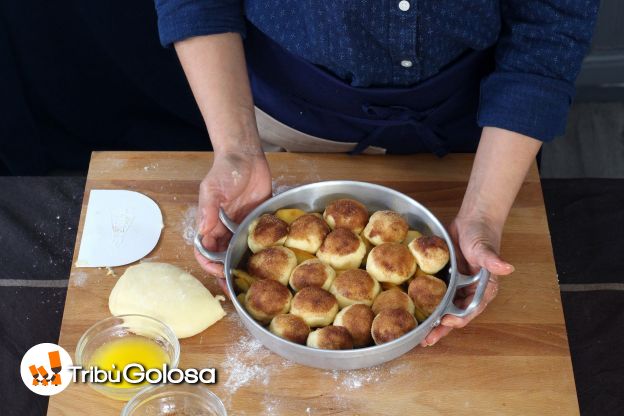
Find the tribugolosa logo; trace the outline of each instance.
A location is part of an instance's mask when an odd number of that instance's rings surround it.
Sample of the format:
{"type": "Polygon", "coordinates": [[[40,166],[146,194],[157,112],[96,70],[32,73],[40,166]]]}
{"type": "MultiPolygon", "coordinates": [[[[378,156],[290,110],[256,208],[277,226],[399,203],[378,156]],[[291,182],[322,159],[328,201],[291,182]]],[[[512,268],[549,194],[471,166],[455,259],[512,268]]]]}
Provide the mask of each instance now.
{"type": "Polygon", "coordinates": [[[21,376],[24,383],[28,388],[36,394],[50,396],[58,393],[65,389],[72,381],[72,374],[70,368],[73,364],[71,358],[65,349],[55,344],[49,343],[43,343],[34,346],[28,350],[21,361],[20,370],[21,376]]]}

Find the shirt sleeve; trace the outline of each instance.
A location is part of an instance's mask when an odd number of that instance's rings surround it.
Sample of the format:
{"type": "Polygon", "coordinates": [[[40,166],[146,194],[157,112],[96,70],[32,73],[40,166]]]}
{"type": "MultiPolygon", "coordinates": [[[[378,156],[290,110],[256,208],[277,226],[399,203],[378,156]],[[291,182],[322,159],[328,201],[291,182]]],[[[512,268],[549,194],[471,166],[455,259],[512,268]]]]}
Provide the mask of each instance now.
{"type": "Polygon", "coordinates": [[[497,127],[523,134],[544,141],[549,141],[564,133],[568,111],[575,92],[574,82],[579,73],[582,61],[589,48],[600,0],[503,0],[501,4],[502,25],[501,34],[496,47],[496,69],[482,81],[478,119],[479,125],[497,127]]]}
{"type": "Polygon", "coordinates": [[[158,17],[158,25],[160,41],[163,46],[168,47],[177,41],[196,36],[233,32],[245,34],[245,26],[243,14],[243,0],[155,0],[155,5],[158,17]]]}

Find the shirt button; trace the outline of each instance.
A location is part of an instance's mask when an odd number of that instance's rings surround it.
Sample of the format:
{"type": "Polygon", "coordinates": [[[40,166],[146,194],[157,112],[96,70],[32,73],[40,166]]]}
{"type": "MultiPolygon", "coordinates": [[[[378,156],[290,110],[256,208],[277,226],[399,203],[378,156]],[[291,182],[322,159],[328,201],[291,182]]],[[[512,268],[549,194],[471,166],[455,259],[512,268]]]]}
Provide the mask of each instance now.
{"type": "Polygon", "coordinates": [[[410,5],[409,1],[403,0],[401,0],[398,4],[399,9],[404,12],[408,11],[410,9],[410,5]]]}
{"type": "Polygon", "coordinates": [[[413,64],[412,61],[408,60],[402,60],[401,62],[401,66],[405,68],[409,68],[412,67],[413,64]]]}

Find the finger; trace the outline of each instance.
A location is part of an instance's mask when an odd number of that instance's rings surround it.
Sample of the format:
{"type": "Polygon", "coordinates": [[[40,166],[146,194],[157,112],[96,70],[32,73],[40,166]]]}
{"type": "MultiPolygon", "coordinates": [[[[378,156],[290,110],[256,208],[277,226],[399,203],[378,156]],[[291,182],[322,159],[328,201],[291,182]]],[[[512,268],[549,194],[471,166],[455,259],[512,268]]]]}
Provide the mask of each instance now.
{"type": "Polygon", "coordinates": [[[220,221],[211,231],[205,234],[202,234],[202,244],[207,250],[212,251],[224,251],[228,244],[223,244],[224,237],[228,243],[229,241],[230,235],[229,231],[220,221]]]}
{"type": "Polygon", "coordinates": [[[194,250],[194,254],[197,262],[199,263],[203,270],[212,275],[217,277],[224,278],[224,268],[222,264],[213,262],[209,260],[204,257],[196,250],[194,250]]]}
{"type": "MultiPolygon", "coordinates": [[[[489,280],[482,300],[477,307],[476,310],[466,317],[462,318],[452,315],[445,315],[442,319],[441,324],[447,326],[458,329],[464,327],[472,320],[482,313],[491,301],[496,297],[498,290],[498,281],[495,279],[489,280]]],[[[466,298],[457,300],[457,306],[463,309],[468,308],[474,297],[474,293],[466,298]]]]}
{"type": "Polygon", "coordinates": [[[509,275],[515,270],[514,266],[500,258],[492,246],[486,243],[479,243],[475,248],[472,257],[473,261],[470,262],[486,269],[491,273],[497,275],[509,275]]]}
{"type": "Polygon", "coordinates": [[[227,286],[226,280],[218,277],[217,282],[225,295],[229,298],[231,299],[230,291],[229,290],[227,286]]]}
{"type": "Polygon", "coordinates": [[[419,344],[424,347],[429,346],[435,345],[438,341],[452,331],[453,328],[444,325],[440,325],[432,330],[423,341],[419,344]]]}
{"type": "Polygon", "coordinates": [[[202,186],[200,189],[200,193],[198,206],[197,225],[199,232],[203,235],[211,233],[215,227],[216,227],[220,224],[219,215],[219,208],[221,203],[221,199],[220,195],[213,191],[202,186]]]}

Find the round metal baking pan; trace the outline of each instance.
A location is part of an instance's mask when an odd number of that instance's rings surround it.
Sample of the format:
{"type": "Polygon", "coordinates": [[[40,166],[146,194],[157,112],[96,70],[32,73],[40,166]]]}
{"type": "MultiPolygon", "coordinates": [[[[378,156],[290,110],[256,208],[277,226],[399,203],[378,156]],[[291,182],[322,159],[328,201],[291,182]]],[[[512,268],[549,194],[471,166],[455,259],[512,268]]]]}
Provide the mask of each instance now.
{"type": "Polygon", "coordinates": [[[275,196],[258,206],[239,225],[229,219],[223,210],[220,211],[220,219],[233,234],[227,250],[223,252],[210,252],[201,245],[202,235],[195,235],[195,246],[200,253],[209,260],[223,263],[228,288],[233,295],[235,291],[232,269],[237,267],[248,254],[247,237],[248,226],[256,218],[265,213],[272,213],[282,208],[299,208],[307,212],[322,212],[328,203],[338,198],[353,198],[365,204],[370,212],[385,209],[393,210],[403,215],[407,220],[411,229],[415,229],[427,235],[436,235],[445,239],[450,251],[450,262],[446,269],[438,275],[446,281],[448,288],[444,297],[434,312],[413,330],[396,340],[380,345],[350,350],[329,350],[315,349],[288,341],[275,335],[251,317],[235,296],[230,296],[233,304],[245,327],[269,349],[285,358],[304,365],[326,369],[356,369],[374,366],[394,359],[406,353],[416,346],[439,324],[442,317],[447,314],[464,317],[472,313],[478,306],[482,299],[489,277],[487,270],[481,269],[475,276],[468,276],[458,273],[454,246],[447,231],[436,217],[422,205],[404,194],[386,187],[370,183],[351,181],[329,181],[309,184],[294,188],[275,196]],[[460,309],[454,305],[453,300],[458,289],[478,282],[474,299],[466,309],[460,309]]]}

